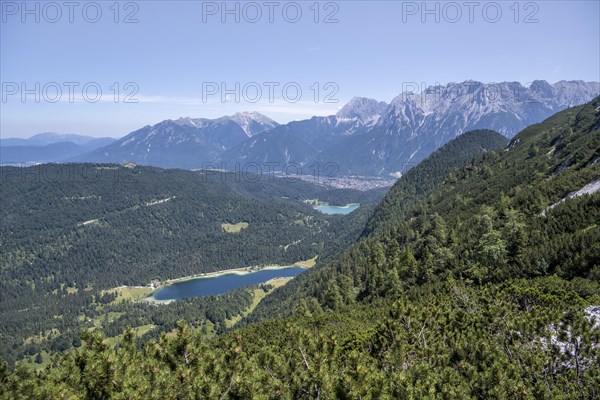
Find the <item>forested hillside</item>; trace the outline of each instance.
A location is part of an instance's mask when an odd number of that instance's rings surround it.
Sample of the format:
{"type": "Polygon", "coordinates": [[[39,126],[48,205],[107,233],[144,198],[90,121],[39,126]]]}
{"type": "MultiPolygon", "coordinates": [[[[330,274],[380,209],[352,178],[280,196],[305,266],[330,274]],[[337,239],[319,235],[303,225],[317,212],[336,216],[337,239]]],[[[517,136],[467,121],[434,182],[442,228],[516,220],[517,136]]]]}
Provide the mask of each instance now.
{"type": "MultiPolygon", "coordinates": [[[[488,130],[477,130],[468,132],[451,141],[434,152],[422,162],[407,172],[393,187],[379,204],[369,222],[364,234],[368,235],[376,228],[381,229],[386,225],[392,225],[397,223],[403,212],[413,205],[416,201],[430,194],[442,183],[447,179],[449,174],[455,169],[465,167],[472,159],[481,154],[503,148],[508,144],[508,139],[496,132],[488,130]]],[[[455,179],[455,175],[451,175],[450,179],[455,179]]]]}
{"type": "MultiPolygon", "coordinates": [[[[451,172],[457,168],[463,168],[476,156],[486,152],[504,148],[508,142],[505,137],[496,132],[488,130],[479,130],[466,133],[443,146],[400,178],[376,208],[363,234],[366,238],[375,229],[380,230],[388,226],[393,226],[403,219],[403,211],[411,207],[418,200],[433,192],[437,187],[441,185],[451,172]]],[[[288,315],[300,301],[305,301],[307,296],[311,296],[315,285],[311,283],[315,277],[323,273],[323,270],[312,270],[298,277],[288,285],[280,289],[271,296],[263,301],[257,308],[246,320],[255,321],[275,316],[288,315]]]]}
{"type": "Polygon", "coordinates": [[[599,99],[586,105],[566,110],[541,123],[527,128],[513,139],[505,150],[484,153],[448,176],[443,184],[428,196],[411,205],[411,187],[401,179],[382,202],[368,225],[372,233],[364,237],[335,261],[306,275],[302,286],[298,288],[306,302],[335,310],[340,304],[350,304],[358,299],[363,301],[401,291],[406,287],[443,280],[450,276],[461,279],[470,284],[481,284],[514,278],[542,276],[552,274],[568,279],[575,277],[597,277],[600,270],[600,210],[599,193],[565,200],[569,195],[600,179],[600,138],[598,132],[600,122],[599,99]],[[408,207],[393,198],[408,196],[408,207]]]}
{"type": "Polygon", "coordinates": [[[7,398],[274,398],[324,399],[339,398],[597,398],[600,394],[600,195],[597,191],[600,175],[600,97],[584,106],[568,109],[519,133],[506,148],[486,152],[449,174],[438,187],[410,195],[411,186],[400,182],[388,196],[401,196],[406,189],[413,204],[404,205],[390,197],[379,208],[363,237],[342,255],[315,270],[296,289],[302,294],[291,317],[252,324],[206,342],[201,332],[181,323],[173,333],[136,350],[132,332],[124,333],[120,347],[109,346],[97,332],[84,332],[82,348],[55,361],[39,374],[20,366],[13,372],[0,372],[1,393],[7,398]]]}
{"type": "Polygon", "coordinates": [[[2,193],[2,226],[3,256],[0,270],[8,276],[2,282],[9,282],[11,273],[18,272],[19,280],[38,286],[48,285],[47,291],[55,290],[61,284],[76,288],[91,286],[104,288],[127,284],[146,283],[149,279],[175,277],[189,274],[264,263],[284,263],[305,259],[323,253],[327,236],[332,237],[339,218],[322,214],[301,201],[316,198],[334,203],[375,201],[379,194],[345,190],[334,190],[300,181],[259,177],[235,180],[235,175],[137,167],[131,170],[124,167],[84,164],[68,166],[77,171],[91,171],[91,177],[84,174],[57,176],[52,165],[47,165],[44,174],[34,175],[45,166],[32,167],[24,171],[3,166],[2,193]],[[249,226],[238,234],[230,234],[223,229],[222,224],[247,222],[249,226]],[[304,239],[293,246],[283,247],[299,239],[304,239]]]}
{"type": "Polygon", "coordinates": [[[372,204],[382,196],[383,190],[368,192],[334,189],[296,179],[283,179],[265,175],[240,174],[211,171],[197,172],[125,165],[75,164],[47,164],[27,168],[1,167],[0,286],[0,353],[12,361],[25,354],[34,354],[41,348],[50,351],[64,350],[77,341],[82,315],[93,316],[99,314],[96,305],[112,301],[101,290],[127,285],[145,285],[152,279],[166,279],[233,268],[275,264],[288,265],[317,256],[326,258],[346,247],[358,237],[372,210],[372,204]],[[361,202],[364,206],[349,216],[325,215],[303,201],[317,199],[335,204],[361,202]],[[236,233],[227,232],[223,226],[245,222],[247,227],[236,233]],[[49,331],[54,333],[36,347],[27,342],[37,335],[48,336],[49,331]]]}

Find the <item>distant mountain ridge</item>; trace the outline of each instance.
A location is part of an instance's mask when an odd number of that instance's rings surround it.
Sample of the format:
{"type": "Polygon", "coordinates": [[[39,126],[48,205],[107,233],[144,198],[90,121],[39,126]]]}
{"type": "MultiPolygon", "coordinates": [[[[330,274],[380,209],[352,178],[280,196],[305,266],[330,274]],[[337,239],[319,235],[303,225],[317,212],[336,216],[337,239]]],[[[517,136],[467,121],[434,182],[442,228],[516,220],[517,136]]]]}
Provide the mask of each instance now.
{"type": "Polygon", "coordinates": [[[4,147],[11,146],[41,146],[63,142],[68,142],[80,145],[88,145],[92,143],[111,142],[117,139],[109,137],[95,137],[77,134],[65,134],[50,132],[37,134],[28,138],[0,138],[0,146],[4,147]]]}
{"type": "Polygon", "coordinates": [[[47,162],[62,162],[74,157],[108,145],[117,140],[110,137],[103,137],[99,138],[88,136],[75,134],[41,133],[28,138],[12,138],[0,139],[0,164],[40,163],[47,162]]]}

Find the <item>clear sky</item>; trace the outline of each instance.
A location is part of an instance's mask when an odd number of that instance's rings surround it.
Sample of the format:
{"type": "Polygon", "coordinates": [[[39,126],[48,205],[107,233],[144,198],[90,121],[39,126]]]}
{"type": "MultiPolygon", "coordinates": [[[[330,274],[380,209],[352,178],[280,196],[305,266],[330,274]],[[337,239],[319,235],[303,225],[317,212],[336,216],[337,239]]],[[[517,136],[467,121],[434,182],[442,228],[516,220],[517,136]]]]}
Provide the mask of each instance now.
{"type": "Polygon", "coordinates": [[[213,118],[241,111],[258,111],[280,122],[334,113],[353,96],[369,97],[388,102],[409,82],[428,85],[473,79],[485,82],[518,81],[526,84],[536,79],[600,81],[600,10],[598,1],[470,1],[444,2],[378,1],[294,2],[280,1],[234,2],[172,1],[90,2],[84,1],[28,2],[2,0],[0,37],[2,95],[0,137],[27,137],[44,131],[120,137],[142,126],[184,116],[213,118]]]}

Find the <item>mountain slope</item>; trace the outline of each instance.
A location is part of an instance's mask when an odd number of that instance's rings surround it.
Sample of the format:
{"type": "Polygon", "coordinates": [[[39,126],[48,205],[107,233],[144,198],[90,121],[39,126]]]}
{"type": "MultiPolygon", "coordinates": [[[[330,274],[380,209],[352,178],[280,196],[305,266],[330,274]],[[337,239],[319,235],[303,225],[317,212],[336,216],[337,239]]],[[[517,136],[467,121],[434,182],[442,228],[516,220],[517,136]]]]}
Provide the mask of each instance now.
{"type": "MultiPolygon", "coordinates": [[[[365,230],[364,234],[369,235],[376,229],[383,229],[384,226],[394,224],[396,219],[402,212],[410,207],[418,200],[433,192],[437,187],[445,181],[454,169],[466,166],[470,161],[478,155],[504,148],[508,144],[508,140],[497,132],[486,130],[479,130],[465,133],[441,147],[416,166],[408,171],[390,190],[378,205],[365,230]]],[[[456,179],[454,174],[450,179],[456,179]]]]}

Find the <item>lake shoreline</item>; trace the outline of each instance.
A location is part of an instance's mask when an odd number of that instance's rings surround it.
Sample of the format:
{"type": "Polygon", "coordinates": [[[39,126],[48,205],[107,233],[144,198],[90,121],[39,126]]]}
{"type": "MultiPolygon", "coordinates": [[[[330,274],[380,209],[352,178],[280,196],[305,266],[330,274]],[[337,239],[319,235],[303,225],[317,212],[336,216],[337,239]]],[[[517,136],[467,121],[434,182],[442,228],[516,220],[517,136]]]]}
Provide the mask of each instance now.
{"type": "Polygon", "coordinates": [[[345,215],[349,214],[357,209],[361,207],[360,203],[350,203],[343,206],[332,206],[328,204],[322,205],[314,206],[314,209],[324,214],[331,215],[345,215]],[[347,213],[346,210],[350,210],[347,213]]]}
{"type": "MultiPolygon", "coordinates": [[[[236,268],[212,272],[196,274],[183,277],[166,280],[162,285],[154,290],[146,296],[137,300],[138,301],[153,304],[168,304],[171,302],[177,300],[159,300],[154,298],[154,294],[163,288],[171,286],[175,284],[201,279],[207,279],[216,278],[227,275],[235,275],[242,276],[261,271],[276,270],[281,270],[295,268],[309,269],[313,267],[308,263],[303,261],[295,264],[283,266],[277,265],[270,265],[259,267],[246,267],[236,268]]],[[[269,280],[278,279],[279,278],[273,278],[269,280]]]]}
{"type": "Polygon", "coordinates": [[[291,268],[298,267],[307,268],[306,266],[298,265],[295,264],[291,265],[284,266],[276,265],[269,265],[262,267],[246,267],[236,268],[212,272],[195,274],[183,277],[166,280],[160,287],[161,288],[172,285],[172,284],[184,282],[196,279],[213,278],[231,274],[238,275],[245,275],[250,273],[255,272],[266,270],[275,270],[291,268]]]}
{"type": "MultiPolygon", "coordinates": [[[[155,299],[151,294],[148,296],[138,300],[139,301],[154,305],[167,305],[178,300],[173,299],[165,300],[161,300],[155,299]]],[[[292,277],[275,277],[261,283],[260,285],[267,284],[272,284],[278,281],[285,280],[285,284],[294,278],[292,277]]],[[[309,269],[305,267],[301,268],[309,269]]],[[[257,284],[253,286],[258,286],[257,284]]]]}

